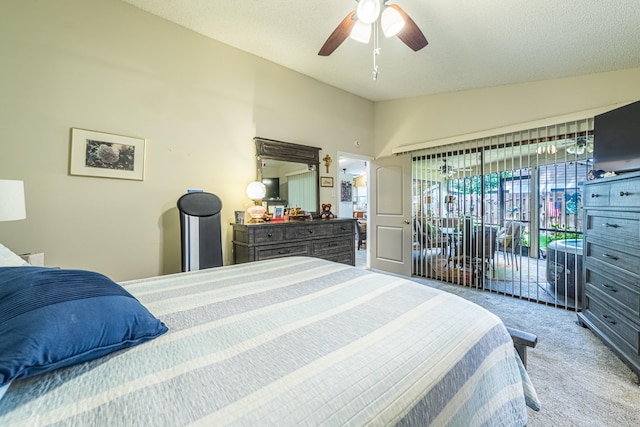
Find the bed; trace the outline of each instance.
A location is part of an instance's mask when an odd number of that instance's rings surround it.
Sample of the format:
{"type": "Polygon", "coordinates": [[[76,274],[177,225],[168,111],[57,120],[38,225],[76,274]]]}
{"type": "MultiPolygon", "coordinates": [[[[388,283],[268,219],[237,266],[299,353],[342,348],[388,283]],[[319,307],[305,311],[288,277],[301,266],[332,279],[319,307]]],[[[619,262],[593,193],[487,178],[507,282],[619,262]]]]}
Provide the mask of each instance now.
{"type": "Polygon", "coordinates": [[[451,294],[420,285],[405,278],[372,272],[315,258],[291,257],[130,281],[119,284],[167,329],[148,339],[98,357],[13,379],[5,386],[6,392],[0,401],[0,426],[74,425],[79,426],[199,425],[278,426],[394,425],[515,426],[527,424],[527,405],[538,411],[540,402],[502,321],[487,310],[451,294]]]}

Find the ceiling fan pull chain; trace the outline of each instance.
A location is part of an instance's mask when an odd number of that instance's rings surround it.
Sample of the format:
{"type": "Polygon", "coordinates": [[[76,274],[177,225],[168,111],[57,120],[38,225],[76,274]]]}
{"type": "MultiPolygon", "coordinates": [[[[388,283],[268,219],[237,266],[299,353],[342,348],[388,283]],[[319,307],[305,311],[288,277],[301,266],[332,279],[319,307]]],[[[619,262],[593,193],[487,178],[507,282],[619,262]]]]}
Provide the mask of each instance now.
{"type": "Polygon", "coordinates": [[[372,24],[373,28],[374,35],[373,40],[374,45],[373,50],[373,66],[372,77],[375,82],[378,76],[378,72],[377,57],[380,53],[380,50],[378,42],[378,23],[377,21],[372,24]]]}

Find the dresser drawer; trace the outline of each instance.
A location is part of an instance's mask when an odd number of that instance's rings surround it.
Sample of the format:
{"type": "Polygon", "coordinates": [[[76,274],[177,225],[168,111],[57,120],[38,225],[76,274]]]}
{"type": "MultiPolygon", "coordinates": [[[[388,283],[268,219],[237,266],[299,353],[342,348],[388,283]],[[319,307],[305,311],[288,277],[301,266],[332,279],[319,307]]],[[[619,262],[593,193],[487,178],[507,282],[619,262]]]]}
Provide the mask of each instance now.
{"type": "Polygon", "coordinates": [[[634,284],[622,275],[618,275],[616,272],[609,270],[602,274],[587,267],[586,272],[586,290],[587,294],[593,293],[608,304],[619,309],[624,311],[626,315],[632,318],[640,319],[640,288],[638,284],[634,284]]]}
{"type": "Polygon", "coordinates": [[[625,241],[632,245],[640,245],[640,214],[636,212],[615,212],[595,210],[589,210],[586,214],[585,232],[601,236],[612,241],[625,241]]]}
{"type": "Polygon", "coordinates": [[[588,207],[609,206],[610,204],[609,200],[610,196],[611,186],[609,183],[604,183],[600,184],[591,184],[587,186],[584,191],[584,195],[583,202],[584,207],[588,207]]]}
{"type": "Polygon", "coordinates": [[[585,253],[587,266],[594,261],[598,263],[602,266],[601,271],[609,266],[613,266],[631,273],[636,277],[640,277],[640,259],[637,248],[632,248],[616,245],[615,241],[605,243],[600,241],[593,240],[588,236],[585,243],[585,253]]]}
{"type": "Polygon", "coordinates": [[[325,237],[333,235],[333,224],[329,223],[317,225],[298,225],[291,227],[285,228],[285,237],[287,240],[298,239],[305,239],[319,237],[325,237]]]}
{"type": "Polygon", "coordinates": [[[265,228],[257,227],[251,231],[253,231],[253,239],[252,243],[260,244],[274,242],[279,242],[284,240],[285,230],[281,227],[276,227],[262,226],[265,228]]]}
{"type": "Polygon", "coordinates": [[[607,335],[618,344],[624,351],[637,359],[640,354],[640,326],[634,322],[626,318],[615,310],[599,300],[598,298],[591,297],[587,299],[587,312],[583,314],[601,329],[609,330],[611,333],[607,335]]]}
{"type": "Polygon", "coordinates": [[[613,207],[636,207],[640,206],[640,183],[636,180],[625,180],[611,184],[610,205],[613,207]]]}
{"type": "Polygon", "coordinates": [[[291,256],[302,256],[309,255],[309,245],[305,241],[300,243],[294,243],[286,245],[264,246],[255,247],[255,260],[263,260],[291,256]]]}
{"type": "Polygon", "coordinates": [[[316,240],[310,242],[311,246],[311,252],[312,256],[319,256],[323,257],[327,255],[347,252],[352,250],[352,248],[355,244],[355,241],[350,238],[334,238],[330,239],[326,239],[316,240]]]}
{"type": "Polygon", "coordinates": [[[351,221],[343,222],[341,222],[333,224],[333,233],[336,235],[352,234],[355,233],[355,220],[351,221]]]}

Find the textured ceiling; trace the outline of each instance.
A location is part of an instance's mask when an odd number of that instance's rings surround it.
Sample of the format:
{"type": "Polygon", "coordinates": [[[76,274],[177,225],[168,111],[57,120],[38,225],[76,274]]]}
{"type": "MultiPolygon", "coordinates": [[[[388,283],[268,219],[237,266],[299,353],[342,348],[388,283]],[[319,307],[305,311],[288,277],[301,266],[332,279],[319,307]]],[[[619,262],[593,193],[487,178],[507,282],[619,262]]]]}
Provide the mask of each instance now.
{"type": "Polygon", "coordinates": [[[390,39],[380,38],[381,53],[378,58],[379,74],[377,81],[372,80],[372,44],[366,45],[348,39],[329,57],[321,57],[316,54],[328,36],[345,16],[357,6],[355,0],[123,0],[126,2],[216,40],[266,59],[372,101],[395,99],[430,94],[557,78],[630,68],[640,67],[640,0],[401,0],[394,1],[412,17],[428,39],[430,45],[415,53],[395,37],[390,39]]]}

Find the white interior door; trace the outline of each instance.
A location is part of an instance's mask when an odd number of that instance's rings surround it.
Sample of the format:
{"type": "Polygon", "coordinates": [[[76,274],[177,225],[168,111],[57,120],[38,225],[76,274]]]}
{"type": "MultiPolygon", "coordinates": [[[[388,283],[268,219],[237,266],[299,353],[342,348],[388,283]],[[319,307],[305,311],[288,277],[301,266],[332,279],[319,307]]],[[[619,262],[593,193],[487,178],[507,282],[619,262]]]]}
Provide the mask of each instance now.
{"type": "Polygon", "coordinates": [[[407,276],[411,275],[412,256],[411,203],[411,156],[405,155],[378,159],[371,162],[370,175],[368,182],[370,195],[369,214],[370,230],[367,237],[370,241],[370,268],[407,276]]]}

